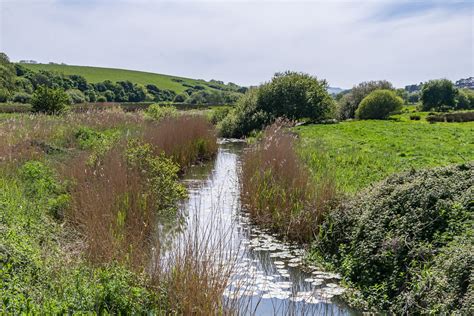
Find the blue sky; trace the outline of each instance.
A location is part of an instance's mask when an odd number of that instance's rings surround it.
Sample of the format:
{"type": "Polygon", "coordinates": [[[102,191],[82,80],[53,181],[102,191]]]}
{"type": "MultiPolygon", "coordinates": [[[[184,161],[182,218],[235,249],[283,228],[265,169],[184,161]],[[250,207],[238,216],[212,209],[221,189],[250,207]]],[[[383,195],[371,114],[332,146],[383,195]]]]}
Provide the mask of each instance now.
{"type": "Polygon", "coordinates": [[[262,0],[208,1],[176,0],[172,2],[139,0],[88,0],[84,1],[64,0],[0,0],[0,50],[6,52],[12,60],[31,59],[39,61],[133,69],[207,79],[218,79],[250,86],[267,80],[277,71],[292,70],[303,71],[328,80],[331,86],[348,88],[362,81],[382,79],[390,80],[397,86],[438,78],[457,79],[474,75],[474,1],[268,1],[262,0]]]}

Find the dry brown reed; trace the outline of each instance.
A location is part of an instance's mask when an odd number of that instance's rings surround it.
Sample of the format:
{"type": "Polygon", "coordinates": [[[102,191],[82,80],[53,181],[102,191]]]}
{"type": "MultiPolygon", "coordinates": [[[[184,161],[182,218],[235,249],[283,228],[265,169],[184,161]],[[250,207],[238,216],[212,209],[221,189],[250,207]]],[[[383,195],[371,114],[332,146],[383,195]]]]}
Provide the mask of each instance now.
{"type": "Polygon", "coordinates": [[[100,264],[116,261],[127,265],[135,270],[143,270],[143,264],[149,261],[152,244],[152,235],[156,219],[156,207],[153,197],[145,194],[145,186],[146,178],[136,170],[128,167],[124,157],[124,143],[117,145],[103,156],[100,164],[88,164],[88,156],[84,154],[71,161],[61,170],[63,176],[67,179],[74,179],[71,188],[72,204],[67,215],[68,222],[74,226],[85,240],[85,254],[90,262],[100,264]]]}
{"type": "Polygon", "coordinates": [[[260,224],[286,236],[291,239],[302,242],[308,242],[312,240],[317,232],[318,225],[324,213],[335,200],[336,196],[335,185],[330,173],[314,182],[308,169],[300,159],[297,153],[296,137],[285,128],[287,123],[280,121],[265,129],[263,138],[243,154],[241,175],[242,183],[241,197],[244,207],[250,214],[253,220],[260,224]]]}
{"type": "Polygon", "coordinates": [[[165,119],[158,122],[149,121],[144,127],[143,134],[144,141],[150,144],[159,152],[164,151],[167,156],[170,157],[184,169],[201,160],[206,160],[214,157],[217,152],[217,140],[214,127],[204,116],[192,115],[181,115],[174,118],[165,119]]]}

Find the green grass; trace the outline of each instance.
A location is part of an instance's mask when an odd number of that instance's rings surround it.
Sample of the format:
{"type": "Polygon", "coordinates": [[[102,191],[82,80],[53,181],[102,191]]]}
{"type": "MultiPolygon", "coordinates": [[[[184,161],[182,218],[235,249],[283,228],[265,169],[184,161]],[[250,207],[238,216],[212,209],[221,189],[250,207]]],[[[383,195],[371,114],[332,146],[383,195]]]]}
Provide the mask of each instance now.
{"type": "MultiPolygon", "coordinates": [[[[464,123],[442,123],[430,124],[423,120],[419,121],[404,120],[398,121],[389,120],[385,121],[372,120],[368,121],[352,121],[331,125],[317,125],[303,126],[295,128],[301,137],[301,154],[316,177],[320,176],[326,164],[335,175],[338,187],[347,193],[354,193],[374,182],[381,180],[387,176],[401,171],[466,162],[474,160],[474,122],[464,123]]],[[[403,113],[402,118],[407,115],[403,113]]]]}
{"type": "Polygon", "coordinates": [[[127,80],[139,84],[153,84],[162,89],[168,89],[174,91],[179,94],[189,88],[182,85],[184,83],[195,86],[196,85],[202,85],[208,90],[217,90],[206,86],[204,80],[199,80],[154,73],[130,70],[97,67],[49,64],[22,64],[22,66],[34,71],[45,70],[58,72],[67,75],[80,75],[86,78],[87,81],[91,83],[96,83],[108,80],[114,82],[127,80]],[[180,79],[184,82],[176,82],[171,79],[180,79]]]}

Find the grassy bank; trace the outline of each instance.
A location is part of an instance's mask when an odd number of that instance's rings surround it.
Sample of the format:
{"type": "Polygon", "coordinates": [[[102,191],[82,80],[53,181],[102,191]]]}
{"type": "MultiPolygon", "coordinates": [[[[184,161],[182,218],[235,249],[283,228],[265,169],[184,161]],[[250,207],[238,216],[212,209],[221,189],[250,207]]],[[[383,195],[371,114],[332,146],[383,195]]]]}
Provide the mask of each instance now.
{"type": "Polygon", "coordinates": [[[340,273],[353,290],[346,297],[353,305],[362,309],[381,310],[396,314],[420,314],[473,313],[472,268],[474,258],[472,254],[474,209],[473,200],[474,122],[429,124],[426,120],[427,113],[420,113],[420,119],[409,119],[410,113],[405,113],[385,121],[349,121],[328,125],[311,125],[294,127],[287,131],[270,126],[242,157],[242,202],[254,221],[290,239],[312,243],[311,259],[340,273]],[[296,132],[300,140],[293,135],[290,131],[296,132]]]}
{"type": "Polygon", "coordinates": [[[162,247],[171,236],[167,228],[180,223],[178,205],[186,195],[186,190],[179,181],[179,172],[194,162],[212,157],[216,151],[216,140],[211,125],[202,117],[182,117],[159,123],[148,120],[140,113],[127,113],[115,110],[83,114],[79,113],[60,116],[5,114],[0,117],[0,310],[4,313],[111,313],[134,314],[138,313],[173,314],[191,313],[208,314],[222,309],[221,294],[225,287],[229,271],[223,263],[218,265],[203,257],[202,251],[212,253],[221,249],[206,249],[211,246],[193,234],[185,238],[183,247],[168,249],[162,247]],[[186,122],[187,129],[168,129],[186,122]],[[194,295],[200,290],[207,295],[194,295]],[[169,254],[164,261],[164,251],[169,254]]]}
{"type": "Polygon", "coordinates": [[[312,171],[316,178],[328,168],[332,169],[339,189],[346,192],[354,193],[374,182],[381,180],[391,174],[412,169],[416,169],[460,163],[474,160],[474,123],[470,122],[462,123],[442,123],[430,124],[425,121],[385,121],[371,120],[369,121],[351,121],[330,125],[311,125],[294,128],[301,138],[301,155],[312,171]]]}

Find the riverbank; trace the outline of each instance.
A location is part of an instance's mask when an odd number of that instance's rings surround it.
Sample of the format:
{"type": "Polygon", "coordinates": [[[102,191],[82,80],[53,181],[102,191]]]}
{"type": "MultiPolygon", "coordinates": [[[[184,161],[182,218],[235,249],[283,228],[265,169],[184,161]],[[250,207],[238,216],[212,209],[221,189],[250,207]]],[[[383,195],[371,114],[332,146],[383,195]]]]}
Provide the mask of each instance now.
{"type": "Polygon", "coordinates": [[[3,115],[0,122],[0,218],[1,310],[5,313],[60,313],[79,312],[110,313],[177,313],[214,311],[221,306],[221,293],[226,283],[225,271],[218,271],[218,277],[199,260],[193,245],[202,245],[197,236],[189,236],[186,249],[176,249],[163,261],[162,254],[166,239],[173,234],[167,228],[179,219],[179,204],[186,196],[186,190],[177,176],[194,162],[213,157],[217,150],[216,139],[212,127],[206,119],[198,116],[177,118],[176,125],[146,120],[141,113],[125,113],[116,109],[109,111],[60,116],[30,115],[3,115]],[[202,296],[194,295],[197,288],[207,294],[202,296]],[[212,279],[223,279],[222,283],[208,282],[212,279]],[[182,129],[178,123],[186,123],[188,129],[182,129]],[[168,266],[173,258],[173,270],[168,266]]]}
{"type": "Polygon", "coordinates": [[[471,137],[474,133],[474,123],[449,123],[431,124],[417,121],[353,121],[327,125],[309,125],[293,128],[298,137],[280,127],[281,132],[273,133],[274,127],[267,128],[248,155],[244,157],[242,198],[256,222],[291,239],[312,243],[312,259],[340,273],[347,285],[354,289],[347,298],[360,308],[399,313],[417,312],[446,313],[450,311],[470,312],[472,292],[470,277],[472,273],[472,236],[474,188],[473,176],[474,144],[471,137]],[[303,240],[299,237],[302,232],[309,232],[303,240]],[[298,162],[295,153],[301,156],[298,162]]]}

